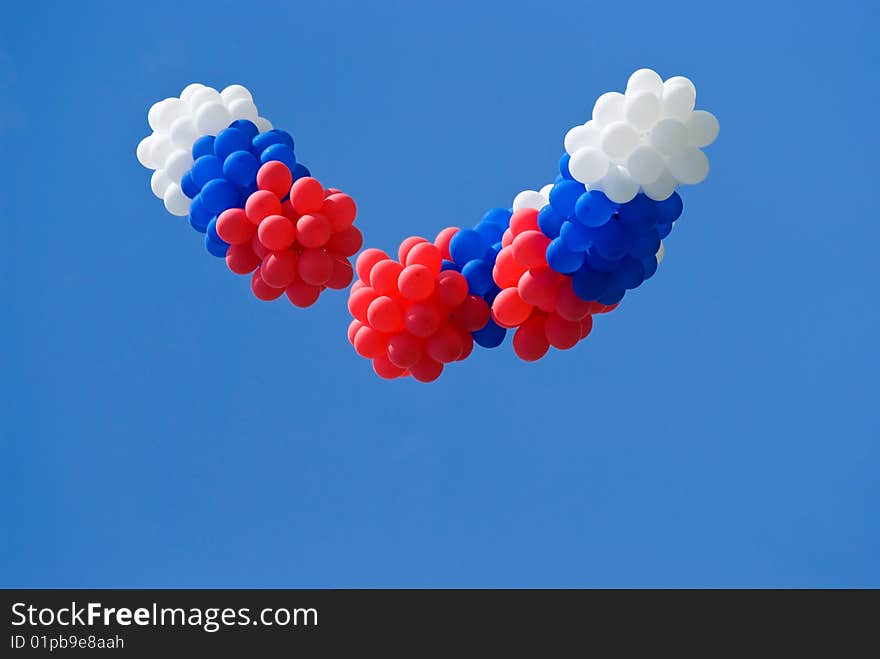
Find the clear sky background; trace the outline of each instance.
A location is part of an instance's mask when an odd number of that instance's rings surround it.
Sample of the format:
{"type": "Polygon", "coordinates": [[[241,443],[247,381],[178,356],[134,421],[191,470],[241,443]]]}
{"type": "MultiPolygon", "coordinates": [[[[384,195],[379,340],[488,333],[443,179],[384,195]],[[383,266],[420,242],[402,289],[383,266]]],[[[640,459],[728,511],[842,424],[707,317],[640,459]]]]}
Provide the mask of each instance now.
{"type": "Polygon", "coordinates": [[[870,43],[880,15],[870,2],[634,2],[421,2],[417,3],[183,2],[9,4],[0,23],[0,216],[3,238],[0,409],[0,581],[7,586],[842,586],[880,585],[880,452],[877,163],[878,46],[870,43]],[[530,365],[517,361],[508,342],[451,367],[435,385],[380,380],[346,342],[346,293],[327,293],[309,310],[255,300],[247,282],[208,254],[186,220],[170,216],[149,190],[149,174],[134,158],[150,104],[194,82],[248,85],[263,114],[295,135],[298,156],[320,179],[355,196],[367,245],[393,250],[404,236],[475,224],[485,210],[553,179],[566,128],[586,120],[599,93],[622,89],[630,72],[644,66],[695,80],[698,106],[716,113],[722,126],[705,183],[681,189],[685,207],[657,275],[596,324],[589,340],[530,365]]]}

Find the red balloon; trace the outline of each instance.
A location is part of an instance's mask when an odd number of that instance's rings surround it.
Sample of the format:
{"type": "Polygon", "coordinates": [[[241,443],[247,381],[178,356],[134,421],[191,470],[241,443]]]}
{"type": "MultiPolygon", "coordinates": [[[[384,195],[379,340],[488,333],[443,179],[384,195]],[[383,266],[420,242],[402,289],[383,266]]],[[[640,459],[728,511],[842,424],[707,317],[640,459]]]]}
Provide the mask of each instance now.
{"type": "Polygon", "coordinates": [[[440,326],[442,319],[441,314],[438,310],[435,305],[429,302],[417,302],[410,305],[406,310],[404,316],[405,326],[408,332],[417,337],[426,337],[430,336],[436,332],[440,326]]]}
{"type": "Polygon", "coordinates": [[[348,257],[353,256],[361,247],[363,243],[362,235],[358,228],[350,225],[349,227],[337,233],[332,234],[325,247],[330,251],[337,254],[348,257]]]}
{"type": "Polygon", "coordinates": [[[462,353],[464,348],[464,342],[462,339],[462,332],[450,325],[445,325],[427,339],[426,348],[426,353],[434,360],[441,363],[448,363],[456,361],[462,353]]]}
{"type": "Polygon", "coordinates": [[[359,279],[352,284],[350,291],[350,293],[352,293],[357,290],[361,288],[368,287],[368,284],[359,279]]]}
{"type": "Polygon", "coordinates": [[[550,239],[541,232],[537,230],[526,230],[516,236],[512,244],[514,257],[521,266],[528,268],[538,268],[543,266],[547,266],[546,255],[546,251],[547,247],[550,243],[550,239]]]}
{"type": "Polygon", "coordinates": [[[396,366],[388,359],[387,354],[373,359],[373,368],[376,374],[385,379],[393,379],[404,376],[407,370],[396,366]]]}
{"type": "Polygon", "coordinates": [[[395,260],[389,258],[376,263],[371,270],[370,275],[370,286],[381,295],[388,295],[394,297],[398,297],[397,279],[404,267],[395,260]]]}
{"type": "Polygon", "coordinates": [[[379,296],[371,287],[364,286],[350,292],[348,303],[349,312],[358,320],[364,323],[369,323],[367,313],[369,305],[379,296]]]}
{"type": "Polygon", "coordinates": [[[512,231],[508,227],[504,232],[502,236],[502,247],[507,247],[511,245],[515,236],[512,231]]]}
{"type": "Polygon", "coordinates": [[[306,283],[301,278],[292,282],[285,290],[287,296],[290,302],[296,306],[304,308],[312,305],[316,302],[323,288],[306,283]]]}
{"type": "Polygon", "coordinates": [[[533,307],[522,299],[517,288],[505,288],[496,297],[492,306],[492,316],[497,324],[507,328],[519,326],[527,320],[532,312],[533,307]]]}
{"type": "Polygon", "coordinates": [[[346,288],[352,282],[353,276],[353,269],[351,264],[346,258],[338,256],[334,256],[333,271],[331,276],[326,285],[329,288],[339,290],[346,288]]]}
{"type": "Polygon", "coordinates": [[[434,241],[435,246],[440,250],[441,257],[446,260],[452,260],[449,247],[452,237],[459,231],[459,227],[447,227],[440,231],[437,235],[434,241]]]}
{"type": "Polygon", "coordinates": [[[218,216],[216,227],[217,233],[222,240],[232,245],[241,244],[249,242],[255,233],[255,229],[254,224],[249,221],[244,210],[239,208],[232,208],[226,210],[218,216]]]}
{"type": "Polygon", "coordinates": [[[416,264],[426,266],[435,277],[441,270],[442,260],[440,250],[430,242],[423,242],[413,246],[406,255],[405,263],[407,266],[416,264]]]}
{"type": "Polygon", "coordinates": [[[300,216],[295,210],[292,205],[289,199],[285,199],[285,200],[281,202],[281,214],[288,218],[295,224],[300,216]]]}
{"type": "Polygon", "coordinates": [[[362,326],[357,332],[354,337],[353,344],[358,354],[366,358],[373,359],[385,355],[389,340],[389,336],[378,331],[368,326],[362,326]]]}
{"type": "Polygon", "coordinates": [[[407,256],[411,248],[416,245],[427,241],[428,240],[420,236],[411,236],[404,239],[401,243],[398,249],[398,259],[401,264],[405,264],[407,256]]]}
{"type": "Polygon", "coordinates": [[[586,338],[590,333],[592,329],[593,325],[593,320],[591,315],[587,315],[579,321],[580,325],[580,339],[582,340],[586,338]]]}
{"type": "Polygon", "coordinates": [[[475,342],[471,333],[463,330],[459,330],[462,341],[463,349],[457,360],[458,361],[463,361],[472,353],[475,342]]]}
{"type": "Polygon", "coordinates": [[[516,331],[513,338],[513,348],[518,357],[525,361],[536,361],[546,354],[550,345],[545,334],[546,315],[542,314],[535,314],[522,324],[516,331]]]}
{"type": "Polygon", "coordinates": [[[601,303],[597,303],[598,307],[594,313],[598,313],[602,314],[611,312],[619,306],[619,302],[612,305],[602,305],[601,303]]]}
{"type": "Polygon", "coordinates": [[[526,231],[540,231],[538,221],[538,216],[539,212],[537,209],[525,208],[514,212],[510,221],[510,230],[515,237],[526,231]]]}
{"type": "Polygon", "coordinates": [[[545,334],[548,341],[553,347],[563,350],[569,349],[578,343],[581,337],[581,322],[568,320],[554,313],[547,316],[545,324],[545,334]]]}
{"type": "Polygon", "coordinates": [[[544,267],[529,270],[522,275],[517,286],[520,295],[524,301],[546,312],[553,312],[555,308],[558,289],[560,285],[561,276],[548,267],[544,267]]]}
{"type": "Polygon", "coordinates": [[[263,245],[255,231],[255,235],[253,236],[250,244],[251,248],[260,260],[265,259],[271,251],[263,245]]]}
{"type": "Polygon", "coordinates": [[[393,364],[402,368],[410,368],[422,358],[424,351],[424,341],[406,332],[400,332],[393,335],[388,339],[387,346],[387,353],[388,357],[393,364]]]}
{"type": "Polygon", "coordinates": [[[264,301],[269,301],[274,300],[281,296],[284,292],[284,288],[275,288],[268,285],[261,277],[261,268],[254,271],[251,280],[251,285],[252,291],[257,298],[264,301]]]}
{"type": "Polygon", "coordinates": [[[420,301],[429,298],[434,291],[435,287],[435,277],[428,267],[418,264],[413,264],[401,269],[396,284],[396,286],[402,296],[412,301],[420,301]]]}
{"type": "Polygon", "coordinates": [[[375,264],[390,257],[383,251],[375,248],[368,248],[361,253],[357,258],[355,267],[359,278],[365,282],[369,282],[371,269],[375,264]]]}
{"type": "Polygon", "coordinates": [[[295,181],[290,189],[290,199],[295,210],[302,215],[310,213],[315,213],[321,210],[324,202],[324,192],[323,188],[318,180],[312,177],[303,177],[295,181]]]}
{"type": "Polygon", "coordinates": [[[461,305],[453,310],[451,317],[453,323],[462,329],[471,332],[479,330],[486,326],[488,322],[490,314],[488,305],[482,298],[470,294],[461,305]]]}
{"type": "Polygon", "coordinates": [[[355,336],[357,332],[360,328],[366,326],[360,321],[354,318],[350,323],[347,332],[349,342],[353,345],[355,336]]]}
{"type": "Polygon", "coordinates": [[[270,253],[263,261],[260,270],[263,280],[268,284],[276,288],[285,288],[297,279],[297,258],[296,253],[291,250],[285,250],[270,253]]]}
{"type": "Polygon", "coordinates": [[[321,214],[315,213],[310,213],[301,216],[298,220],[296,225],[298,242],[306,248],[318,248],[324,246],[328,241],[331,235],[331,229],[329,220],[321,214]]]}
{"type": "Polygon", "coordinates": [[[283,215],[269,215],[259,225],[257,233],[260,241],[265,247],[272,251],[278,251],[285,250],[291,246],[296,239],[296,229],[291,221],[283,215]]]}
{"type": "Polygon", "coordinates": [[[260,190],[268,190],[278,197],[279,199],[285,197],[289,194],[293,179],[290,169],[283,163],[279,161],[271,161],[262,165],[258,171],[256,179],[257,185],[260,190]]]}
{"type": "Polygon", "coordinates": [[[505,247],[497,254],[495,265],[493,269],[493,278],[496,284],[501,288],[508,288],[517,286],[521,277],[527,270],[515,260],[512,247],[505,247]]]}
{"type": "Polygon", "coordinates": [[[417,380],[424,383],[435,381],[442,373],[443,369],[443,364],[436,361],[426,355],[410,368],[411,375],[417,380]]]}
{"type": "Polygon", "coordinates": [[[248,274],[255,270],[260,264],[261,259],[255,254],[249,243],[243,244],[234,244],[229,246],[226,256],[226,262],[229,269],[236,274],[248,274]]]}
{"type": "Polygon", "coordinates": [[[277,196],[272,192],[265,190],[258,190],[250,195],[246,201],[245,210],[247,217],[253,224],[258,225],[265,218],[271,215],[281,215],[281,204],[277,196]]]}
{"type": "Polygon", "coordinates": [[[334,188],[330,187],[324,189],[324,193],[325,199],[330,196],[337,193],[341,193],[341,190],[334,188]]]}
{"type": "Polygon", "coordinates": [[[306,249],[300,254],[299,261],[299,275],[302,280],[315,286],[323,286],[330,280],[333,274],[334,266],[334,260],[332,256],[324,250],[316,249],[306,249]]]}
{"type": "Polygon", "coordinates": [[[388,333],[396,332],[404,328],[403,316],[403,312],[399,304],[392,298],[388,296],[379,296],[370,303],[367,309],[367,319],[369,324],[374,328],[380,331],[388,333]]]}
{"type": "Polygon", "coordinates": [[[351,226],[356,218],[356,205],[353,199],[347,194],[336,192],[326,197],[323,202],[320,212],[327,217],[330,222],[332,230],[335,234],[351,226]]]}
{"type": "Polygon", "coordinates": [[[437,299],[445,306],[451,308],[457,307],[463,303],[468,295],[468,284],[466,279],[458,272],[452,270],[442,271],[436,278],[435,289],[437,293],[437,299]]]}
{"type": "Polygon", "coordinates": [[[574,321],[578,321],[591,313],[593,308],[593,302],[584,300],[575,293],[572,285],[570,277],[564,277],[558,288],[555,305],[557,313],[566,320],[574,321]]]}

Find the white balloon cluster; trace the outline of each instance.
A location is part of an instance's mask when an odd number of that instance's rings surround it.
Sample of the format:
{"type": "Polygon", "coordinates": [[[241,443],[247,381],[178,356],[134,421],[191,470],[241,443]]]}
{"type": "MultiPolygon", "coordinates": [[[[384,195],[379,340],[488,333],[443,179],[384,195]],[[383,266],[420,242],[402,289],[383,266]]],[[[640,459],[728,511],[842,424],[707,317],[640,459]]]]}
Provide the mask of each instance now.
{"type": "Polygon", "coordinates": [[[182,191],[180,185],[182,177],[193,165],[191,150],[196,140],[207,135],[216,135],[236,120],[245,119],[253,122],[261,132],[272,130],[272,125],[268,120],[259,116],[250,91],[242,85],[231,85],[220,91],[199,83],[193,83],[184,88],[179,97],[170,97],[156,103],[148,111],[148,122],[153,132],[137,145],[137,158],[142,165],[154,171],[151,180],[151,187],[154,194],[163,200],[167,210],[174,215],[185,216],[189,213],[190,200],[182,191]]]}
{"type": "Polygon", "coordinates": [[[565,150],[570,155],[569,168],[572,177],[592,189],[602,190],[615,203],[625,203],[633,199],[640,190],[653,200],[664,200],[672,194],[678,184],[697,184],[708,175],[709,163],[701,148],[711,144],[719,133],[719,123],[713,114],[702,110],[694,110],[697,90],[688,78],[677,76],[664,80],[653,70],[641,69],[630,75],[624,95],[615,91],[602,94],[593,106],[592,119],[569,130],[564,139],[565,150]]]}

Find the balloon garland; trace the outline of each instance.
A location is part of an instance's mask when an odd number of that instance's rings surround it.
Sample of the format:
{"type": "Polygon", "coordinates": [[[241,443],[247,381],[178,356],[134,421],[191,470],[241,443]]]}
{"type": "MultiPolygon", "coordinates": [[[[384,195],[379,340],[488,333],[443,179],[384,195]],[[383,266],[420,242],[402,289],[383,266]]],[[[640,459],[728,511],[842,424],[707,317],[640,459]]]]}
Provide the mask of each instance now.
{"type": "Polygon", "coordinates": [[[147,117],[153,132],[137,146],[138,160],[154,172],[150,187],[173,215],[188,215],[192,227],[204,234],[207,252],[224,259],[232,272],[251,275],[252,293],[262,301],[286,295],[296,306],[311,306],[325,288],[344,289],[358,275],[350,290],[348,338],[358,355],[370,360],[380,378],[412,377],[426,383],[438,378],[447,364],[468,358],[476,344],[486,349],[500,346],[511,329],[514,353],[525,362],[539,360],[551,347],[568,350],[591,334],[594,315],[612,312],[626,294],[654,276],[664,254],[663,242],[684,208],[676,186],[702,182],[710,167],[703,149],[716,139],[720,125],[711,113],[695,109],[696,89],[691,81],[679,75],[665,80],[648,68],[630,76],[624,93],[608,92],[597,98],[590,120],[567,131],[557,179],[539,190],[521,191],[508,208],[491,208],[473,228],[446,227],[432,241],[416,235],[402,240],[395,258],[374,247],[360,252],[353,272],[349,259],[362,248],[361,232],[353,226],[357,209],[351,197],[333,188],[325,189],[295,157],[293,138],[260,117],[249,91],[237,84],[218,91],[198,84],[186,86],[180,96],[154,104],[147,117]]]}

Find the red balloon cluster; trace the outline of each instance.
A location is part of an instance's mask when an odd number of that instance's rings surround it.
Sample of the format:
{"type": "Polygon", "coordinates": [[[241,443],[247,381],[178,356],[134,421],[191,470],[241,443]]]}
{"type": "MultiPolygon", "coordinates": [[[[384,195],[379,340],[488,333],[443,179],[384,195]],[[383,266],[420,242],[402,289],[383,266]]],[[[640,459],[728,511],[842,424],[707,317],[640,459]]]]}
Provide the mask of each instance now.
{"type": "Polygon", "coordinates": [[[345,289],[353,280],[353,270],[349,260],[362,246],[362,234],[353,224],[356,214],[356,205],[351,197],[333,188],[324,189],[319,181],[311,176],[293,180],[291,170],[281,161],[270,161],[261,166],[257,175],[257,190],[248,197],[244,208],[230,208],[219,215],[216,226],[218,235],[230,245],[226,257],[227,267],[238,275],[252,273],[251,286],[254,295],[261,300],[273,300],[285,293],[292,304],[300,307],[312,306],[325,288],[345,289]]]}
{"type": "Polygon", "coordinates": [[[571,277],[557,273],[550,268],[546,259],[546,250],[551,240],[540,231],[538,223],[538,209],[522,209],[514,212],[502,239],[502,248],[497,256],[493,271],[493,280],[501,288],[492,305],[491,313],[495,323],[506,328],[516,328],[513,339],[513,348],[518,357],[526,361],[535,361],[544,356],[551,346],[564,350],[571,348],[589,335],[592,328],[592,315],[612,311],[617,305],[607,306],[594,301],[584,301],[574,291],[571,277]]]}
{"type": "Polygon", "coordinates": [[[351,288],[348,307],[354,319],[348,329],[348,337],[358,354],[372,360],[375,372],[381,377],[389,379],[410,376],[422,382],[431,382],[440,376],[445,364],[462,360],[469,356],[473,348],[472,332],[483,328],[489,320],[489,307],[481,297],[469,294],[467,281],[458,271],[442,269],[442,261],[449,258],[449,241],[458,229],[451,227],[440,232],[434,242],[416,236],[405,239],[399,247],[397,261],[375,248],[364,250],[358,257],[355,265],[358,279],[351,288]]]}

